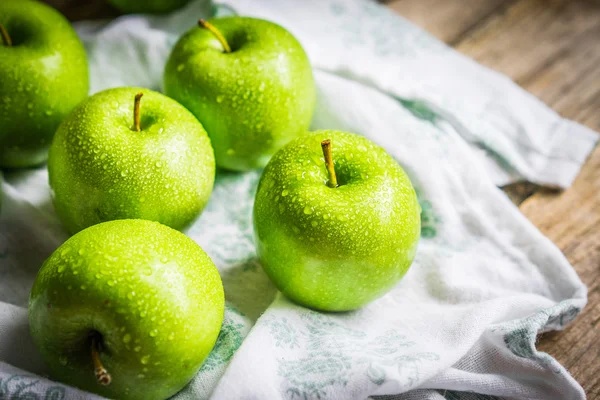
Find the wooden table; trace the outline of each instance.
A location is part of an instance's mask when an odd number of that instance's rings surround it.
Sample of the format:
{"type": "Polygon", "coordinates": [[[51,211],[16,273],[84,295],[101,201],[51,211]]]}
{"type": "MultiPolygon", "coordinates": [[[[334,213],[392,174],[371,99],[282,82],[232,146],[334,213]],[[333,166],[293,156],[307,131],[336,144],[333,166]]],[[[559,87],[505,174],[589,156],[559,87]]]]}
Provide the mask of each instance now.
{"type": "MultiPolygon", "coordinates": [[[[451,46],[481,63],[505,74],[564,116],[600,131],[600,1],[582,0],[394,0],[385,2],[390,8],[424,28],[451,46]]],[[[581,383],[590,399],[600,398],[600,146],[592,154],[572,187],[563,192],[550,191],[529,183],[516,184],[503,188],[524,214],[563,251],[589,289],[589,303],[582,313],[565,331],[546,334],[539,339],[538,349],[550,353],[581,383]]],[[[115,16],[119,14],[103,0],[47,0],[73,20],[115,16]]]]}

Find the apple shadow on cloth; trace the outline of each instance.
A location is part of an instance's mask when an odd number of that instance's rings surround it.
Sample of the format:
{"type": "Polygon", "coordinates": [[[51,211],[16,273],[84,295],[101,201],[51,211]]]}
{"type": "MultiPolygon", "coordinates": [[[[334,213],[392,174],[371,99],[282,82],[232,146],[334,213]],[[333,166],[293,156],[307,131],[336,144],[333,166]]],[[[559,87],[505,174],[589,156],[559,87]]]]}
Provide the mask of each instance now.
{"type": "Polygon", "coordinates": [[[263,270],[257,258],[254,257],[235,264],[225,270],[221,271],[221,277],[223,282],[226,300],[239,311],[250,318],[255,322],[269,306],[274,300],[277,290],[266,274],[263,270]]]}
{"type": "Polygon", "coordinates": [[[39,270],[43,263],[64,240],[69,237],[67,233],[56,238],[56,228],[53,222],[48,220],[47,215],[27,202],[21,201],[5,196],[3,200],[3,207],[0,225],[0,237],[3,241],[0,245],[0,282],[2,289],[0,293],[0,302],[6,302],[18,306],[27,307],[31,287],[39,270]],[[22,218],[27,214],[29,218],[22,218]]]}
{"type": "Polygon", "coordinates": [[[35,347],[29,332],[28,316],[27,309],[0,302],[0,331],[2,338],[0,342],[0,360],[21,369],[38,374],[45,374],[46,370],[39,354],[35,347]]]}

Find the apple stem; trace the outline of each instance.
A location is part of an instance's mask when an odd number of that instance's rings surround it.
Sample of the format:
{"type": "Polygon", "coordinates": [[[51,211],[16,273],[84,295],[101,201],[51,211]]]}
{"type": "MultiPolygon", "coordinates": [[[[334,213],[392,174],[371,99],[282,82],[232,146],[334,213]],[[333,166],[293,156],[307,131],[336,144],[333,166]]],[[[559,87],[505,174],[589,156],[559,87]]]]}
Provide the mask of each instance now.
{"type": "Polygon", "coordinates": [[[331,140],[327,139],[321,142],[321,146],[322,148],[327,170],[329,174],[329,179],[327,185],[332,188],[337,188],[338,184],[333,162],[331,140]]]}
{"type": "Polygon", "coordinates": [[[7,31],[3,25],[1,23],[0,26],[0,33],[4,42],[5,46],[12,46],[12,41],[7,31]]]}
{"type": "Polygon", "coordinates": [[[141,99],[143,95],[143,93],[139,93],[135,95],[134,106],[134,121],[133,130],[137,132],[141,132],[140,121],[140,113],[141,99]]]}
{"type": "Polygon", "coordinates": [[[199,26],[210,31],[219,41],[222,45],[226,53],[231,53],[231,49],[229,45],[223,35],[218,31],[216,27],[207,21],[203,19],[199,19],[199,26]]]}
{"type": "Polygon", "coordinates": [[[112,380],[111,376],[104,367],[100,359],[98,336],[94,335],[92,337],[91,351],[91,355],[93,362],[94,367],[94,371],[97,382],[101,385],[106,386],[110,384],[112,380]]]}

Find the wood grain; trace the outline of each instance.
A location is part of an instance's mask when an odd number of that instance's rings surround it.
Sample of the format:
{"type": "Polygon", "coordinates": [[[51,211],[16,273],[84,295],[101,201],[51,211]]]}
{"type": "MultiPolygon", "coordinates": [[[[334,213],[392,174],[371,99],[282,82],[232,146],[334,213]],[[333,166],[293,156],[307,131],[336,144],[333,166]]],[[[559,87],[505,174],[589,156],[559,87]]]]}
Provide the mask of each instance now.
{"type": "Polygon", "coordinates": [[[475,26],[488,17],[498,12],[504,6],[512,2],[512,0],[465,0],[461,1],[453,0],[449,1],[433,0],[400,0],[386,3],[390,8],[418,25],[450,45],[459,40],[467,32],[471,31],[475,26]]]}
{"type": "MultiPolygon", "coordinates": [[[[432,33],[461,52],[487,66],[506,74],[565,117],[575,120],[600,131],[600,0],[385,0],[389,7],[432,33]]],[[[572,187],[561,193],[542,189],[530,183],[519,183],[503,188],[527,217],[562,250],[589,289],[589,303],[585,310],[565,331],[546,334],[539,340],[538,347],[556,357],[583,386],[590,399],[600,398],[600,258],[600,147],[591,156],[572,187]]],[[[104,0],[46,0],[74,20],[111,17],[119,14],[104,0]]]]}

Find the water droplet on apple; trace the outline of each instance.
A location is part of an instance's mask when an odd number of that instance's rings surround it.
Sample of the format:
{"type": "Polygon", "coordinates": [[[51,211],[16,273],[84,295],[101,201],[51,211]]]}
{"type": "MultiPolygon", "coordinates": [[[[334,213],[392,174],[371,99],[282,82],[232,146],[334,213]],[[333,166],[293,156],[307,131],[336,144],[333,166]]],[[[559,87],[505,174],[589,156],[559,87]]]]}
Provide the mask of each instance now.
{"type": "Polygon", "coordinates": [[[113,286],[114,286],[116,282],[113,280],[109,280],[107,283],[108,285],[112,287],[113,286]]]}
{"type": "Polygon", "coordinates": [[[68,360],[66,356],[61,356],[60,355],[59,360],[60,365],[65,366],[68,364],[68,360]]]}
{"type": "Polygon", "coordinates": [[[282,191],[281,195],[282,197],[286,197],[289,193],[290,192],[286,189],[282,191]]]}
{"type": "Polygon", "coordinates": [[[185,64],[181,63],[183,64],[179,64],[177,67],[177,71],[179,72],[181,71],[185,68],[185,64]]]}
{"type": "Polygon", "coordinates": [[[149,333],[149,336],[154,337],[156,337],[158,333],[159,332],[155,329],[153,330],[149,333]]]}
{"type": "Polygon", "coordinates": [[[219,95],[216,99],[217,103],[221,103],[223,101],[224,97],[225,96],[219,95]]]}
{"type": "Polygon", "coordinates": [[[265,89],[265,82],[261,82],[260,86],[259,87],[259,91],[263,92],[265,89]]]}
{"type": "Polygon", "coordinates": [[[101,278],[101,274],[99,273],[98,272],[95,276],[96,279],[100,279],[101,278]]]}
{"type": "Polygon", "coordinates": [[[45,113],[47,116],[50,116],[54,113],[50,110],[46,110],[45,113]]]}
{"type": "Polygon", "coordinates": [[[139,352],[141,350],[141,346],[136,346],[135,348],[134,346],[134,351],[137,352],[139,352]]]}
{"type": "Polygon", "coordinates": [[[174,336],[174,332],[171,332],[168,338],[168,340],[173,340],[175,335],[174,336]]]}
{"type": "Polygon", "coordinates": [[[64,271],[65,269],[65,265],[62,265],[62,264],[58,266],[57,271],[58,272],[60,273],[64,271]]]}
{"type": "Polygon", "coordinates": [[[227,156],[228,155],[232,155],[236,153],[235,152],[234,149],[230,148],[226,151],[227,156]]]}
{"type": "Polygon", "coordinates": [[[130,342],[132,338],[130,334],[128,333],[123,336],[122,340],[124,343],[128,343],[130,342]]]}
{"type": "Polygon", "coordinates": [[[145,365],[148,364],[148,363],[150,359],[150,355],[146,355],[142,357],[141,356],[140,362],[141,360],[141,363],[145,365]]]}
{"type": "Polygon", "coordinates": [[[32,103],[28,103],[27,107],[28,109],[32,109],[33,108],[33,104],[32,103]]]}
{"type": "Polygon", "coordinates": [[[312,227],[316,227],[318,224],[318,222],[313,220],[312,222],[311,220],[311,225],[312,227]]]}
{"type": "Polygon", "coordinates": [[[311,208],[312,207],[306,206],[303,211],[305,215],[306,214],[309,215],[313,213],[313,209],[311,208]]]}

